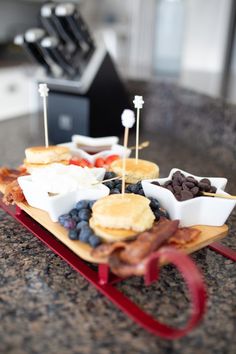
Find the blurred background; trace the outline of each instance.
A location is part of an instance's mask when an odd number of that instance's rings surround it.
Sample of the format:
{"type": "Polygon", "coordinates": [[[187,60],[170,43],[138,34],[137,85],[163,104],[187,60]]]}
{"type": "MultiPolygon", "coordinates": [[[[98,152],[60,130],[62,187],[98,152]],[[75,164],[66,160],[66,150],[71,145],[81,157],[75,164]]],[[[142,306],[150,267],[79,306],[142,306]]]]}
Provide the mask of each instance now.
{"type": "MultiPolygon", "coordinates": [[[[235,31],[236,5],[234,0],[144,0],[80,0],[72,2],[82,16],[97,49],[103,43],[113,61],[115,69],[123,82],[149,82],[155,80],[167,81],[213,97],[220,97],[230,102],[236,102],[236,92],[234,76],[236,69],[236,54],[235,31]]],[[[0,121],[37,112],[40,108],[39,97],[36,84],[44,78],[52,85],[52,89],[59,90],[55,80],[62,81],[66,92],[68,93],[67,85],[79,87],[81,81],[85,80],[83,75],[90,64],[93,54],[96,50],[92,47],[91,56],[81,59],[80,54],[76,58],[79,68],[79,73],[70,73],[66,76],[60,73],[58,62],[53,70],[53,74],[46,72],[44,67],[29,56],[21,43],[14,44],[14,39],[18,33],[24,34],[29,28],[43,27],[41,10],[46,1],[34,0],[0,0],[0,121]]],[[[64,57],[63,65],[70,64],[73,49],[67,48],[67,53],[64,57]]],[[[65,127],[70,125],[65,113],[61,120],[61,124],[65,127]]],[[[102,78],[109,74],[111,69],[106,63],[102,78]]],[[[77,92],[79,96],[86,96],[86,89],[77,92]]],[[[52,59],[46,62],[52,65],[52,59]]],[[[77,68],[74,61],[71,65],[77,68]]],[[[91,77],[89,85],[93,85],[91,77]]],[[[89,100],[95,100],[89,95],[89,100]]],[[[59,0],[54,3],[61,4],[59,0]]],[[[96,70],[100,72],[99,66],[96,70]]]]}

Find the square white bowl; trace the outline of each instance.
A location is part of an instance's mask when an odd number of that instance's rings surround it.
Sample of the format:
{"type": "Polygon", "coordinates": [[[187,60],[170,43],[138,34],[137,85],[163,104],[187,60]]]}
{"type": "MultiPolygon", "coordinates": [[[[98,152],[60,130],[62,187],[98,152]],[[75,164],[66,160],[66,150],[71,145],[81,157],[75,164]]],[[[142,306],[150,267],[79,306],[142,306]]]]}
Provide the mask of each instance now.
{"type": "MultiPolygon", "coordinates": [[[[30,175],[24,176],[18,178],[19,185],[23,191],[26,200],[29,205],[33,207],[41,209],[47,212],[53,222],[57,222],[60,215],[67,213],[73,208],[79,200],[85,199],[92,200],[96,200],[106,196],[110,194],[110,189],[106,186],[102,184],[98,184],[90,188],[80,189],[68,192],[63,194],[49,195],[42,187],[39,183],[33,182],[31,176],[30,175]]],[[[106,170],[102,168],[90,169],[93,170],[97,180],[103,180],[103,178],[106,170]]]]}
{"type": "Polygon", "coordinates": [[[236,200],[220,198],[218,197],[210,197],[204,196],[198,197],[184,201],[178,201],[172,192],[165,188],[152,184],[153,181],[158,181],[162,185],[167,181],[171,179],[173,174],[178,170],[186,176],[192,176],[198,181],[204,178],[208,178],[213,186],[217,188],[216,194],[217,193],[229,195],[224,190],[227,183],[227,178],[205,177],[200,177],[179,169],[175,168],[170,171],[168,178],[162,178],[142,181],[142,186],[146,197],[152,197],[157,199],[162,207],[167,210],[171,219],[179,219],[181,227],[187,227],[197,225],[222,226],[225,222],[236,204],[236,200]]]}

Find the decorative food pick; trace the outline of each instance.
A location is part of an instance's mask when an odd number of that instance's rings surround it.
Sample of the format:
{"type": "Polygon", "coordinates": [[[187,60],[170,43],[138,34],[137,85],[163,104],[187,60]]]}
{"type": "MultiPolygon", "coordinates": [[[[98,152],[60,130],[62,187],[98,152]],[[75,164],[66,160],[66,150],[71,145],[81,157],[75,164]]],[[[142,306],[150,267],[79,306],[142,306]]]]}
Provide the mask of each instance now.
{"type": "Polygon", "coordinates": [[[128,109],[125,109],[122,114],[121,118],[122,122],[122,124],[125,128],[124,137],[124,152],[123,156],[122,173],[122,195],[124,195],[125,187],[125,179],[126,163],[126,159],[125,152],[127,148],[128,144],[128,140],[129,128],[132,128],[135,122],[135,116],[133,111],[128,109]]]}
{"type": "Polygon", "coordinates": [[[140,109],[142,109],[144,103],[143,98],[142,96],[138,96],[136,95],[133,102],[135,107],[137,110],[136,128],[136,144],[135,161],[137,165],[138,160],[139,146],[139,129],[140,113],[140,109]]]}
{"type": "Polygon", "coordinates": [[[40,95],[43,99],[43,103],[44,117],[44,122],[45,140],[45,146],[47,147],[49,146],[48,137],[48,129],[47,112],[47,98],[49,90],[47,86],[47,84],[39,84],[39,88],[38,90],[40,94],[40,95]]]}
{"type": "Polygon", "coordinates": [[[208,196],[221,198],[230,199],[236,199],[236,195],[230,195],[217,193],[203,192],[202,193],[203,195],[208,196]]]}

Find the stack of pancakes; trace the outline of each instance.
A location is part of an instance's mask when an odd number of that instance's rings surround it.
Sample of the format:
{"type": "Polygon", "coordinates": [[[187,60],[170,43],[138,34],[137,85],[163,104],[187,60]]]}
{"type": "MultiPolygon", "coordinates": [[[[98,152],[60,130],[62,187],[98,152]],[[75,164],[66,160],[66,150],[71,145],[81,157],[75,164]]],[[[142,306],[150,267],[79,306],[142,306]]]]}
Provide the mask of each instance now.
{"type": "MultiPolygon", "coordinates": [[[[141,180],[146,179],[151,179],[158,178],[159,176],[159,166],[154,163],[146,160],[138,159],[137,163],[135,158],[130,158],[126,159],[126,169],[125,174],[126,172],[125,182],[128,183],[136,183],[141,180]]],[[[122,174],[123,163],[122,159],[121,159],[114,161],[111,165],[111,170],[119,176],[122,176],[122,174]]]]}
{"type": "Polygon", "coordinates": [[[128,239],[133,237],[137,234],[151,228],[155,219],[154,214],[149,206],[150,200],[143,196],[129,193],[130,194],[113,194],[99,200],[94,204],[92,210],[93,214],[90,220],[90,225],[96,234],[102,238],[104,242],[113,242],[128,239]]]}
{"type": "Polygon", "coordinates": [[[69,148],[62,146],[50,146],[46,147],[40,146],[36,146],[34,147],[30,147],[25,150],[26,159],[24,161],[24,166],[28,172],[32,171],[32,169],[40,167],[45,167],[49,165],[49,164],[56,163],[69,164],[69,159],[70,161],[71,156],[69,148]]]}

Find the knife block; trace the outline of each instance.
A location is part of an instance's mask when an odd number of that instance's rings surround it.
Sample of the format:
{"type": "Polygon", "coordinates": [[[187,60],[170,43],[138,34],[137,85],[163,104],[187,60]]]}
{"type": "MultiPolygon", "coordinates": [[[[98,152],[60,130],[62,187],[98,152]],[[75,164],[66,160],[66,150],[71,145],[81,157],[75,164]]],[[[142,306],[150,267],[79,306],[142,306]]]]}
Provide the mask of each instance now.
{"type": "Polygon", "coordinates": [[[63,79],[47,78],[46,81],[50,90],[48,98],[48,125],[49,139],[51,144],[56,144],[71,141],[72,134],[78,134],[95,137],[110,135],[119,135],[123,130],[121,122],[121,115],[124,109],[130,108],[129,98],[124,86],[117,72],[114,64],[108,52],[103,48],[98,48],[91,57],[80,78],[74,78],[73,80],[63,79]]]}

